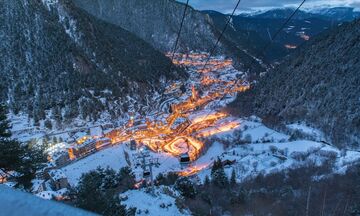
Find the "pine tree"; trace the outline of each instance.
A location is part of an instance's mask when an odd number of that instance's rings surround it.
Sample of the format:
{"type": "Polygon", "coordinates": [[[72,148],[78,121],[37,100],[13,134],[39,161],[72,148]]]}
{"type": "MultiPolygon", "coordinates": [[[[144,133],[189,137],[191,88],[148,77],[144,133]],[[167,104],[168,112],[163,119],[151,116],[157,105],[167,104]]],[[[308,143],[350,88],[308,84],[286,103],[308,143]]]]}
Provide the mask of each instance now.
{"type": "Polygon", "coordinates": [[[159,173],[155,180],[156,184],[156,185],[160,185],[164,184],[165,180],[166,180],[165,176],[161,173],[159,173]]]}
{"type": "Polygon", "coordinates": [[[45,136],[42,141],[42,145],[45,149],[51,147],[50,144],[52,143],[49,143],[49,137],[47,136],[45,136]]]}
{"type": "Polygon", "coordinates": [[[23,152],[21,148],[20,144],[10,139],[11,135],[9,122],[6,115],[7,111],[5,106],[4,105],[0,105],[0,168],[4,173],[8,173],[10,171],[14,171],[18,167],[21,165],[21,159],[23,155],[23,152]]]}
{"type": "Polygon", "coordinates": [[[63,120],[60,107],[58,106],[56,106],[52,108],[52,116],[51,118],[55,120],[57,128],[58,127],[62,126],[61,125],[61,121],[63,120]]]}
{"type": "Polygon", "coordinates": [[[3,140],[11,137],[9,121],[7,120],[6,111],[6,107],[4,105],[0,104],[0,139],[3,140]]]}
{"type": "Polygon", "coordinates": [[[39,170],[44,167],[45,163],[47,160],[46,156],[44,153],[45,148],[42,145],[41,147],[35,146],[31,148],[30,148],[26,145],[25,144],[22,148],[22,152],[23,150],[25,156],[23,157],[21,162],[21,166],[15,170],[21,174],[16,179],[17,182],[19,187],[22,187],[26,189],[31,189],[32,185],[31,181],[36,177],[36,171],[39,170]]]}
{"type": "Polygon", "coordinates": [[[10,126],[6,116],[6,108],[4,105],[0,105],[0,170],[9,175],[17,181],[17,186],[22,187],[25,189],[30,189],[32,185],[31,181],[35,176],[36,170],[40,169],[46,160],[46,158],[43,153],[42,149],[37,149],[33,147],[29,149],[29,145],[22,144],[16,141],[11,139],[10,126]],[[18,173],[18,175],[14,176],[11,173],[12,170],[18,173]]]}
{"type": "MultiPolygon", "coordinates": [[[[81,177],[78,185],[75,191],[76,196],[75,201],[75,206],[104,215],[115,215],[124,216],[128,214],[124,206],[120,204],[120,199],[119,201],[118,194],[123,191],[117,190],[124,185],[124,181],[125,175],[130,176],[132,175],[131,169],[127,168],[126,169],[122,169],[117,173],[113,170],[108,168],[106,169],[98,168],[97,170],[91,171],[85,174],[81,177]]],[[[124,188],[123,190],[129,189],[124,188]]]]}
{"type": "Polygon", "coordinates": [[[216,170],[217,170],[222,167],[222,163],[219,157],[216,161],[215,159],[211,172],[212,175],[216,170]]]}
{"type": "Polygon", "coordinates": [[[236,186],[236,176],[235,169],[233,169],[231,174],[230,181],[230,185],[234,186],[235,184],[236,186]]]}
{"type": "Polygon", "coordinates": [[[52,128],[52,124],[51,120],[47,119],[46,119],[44,123],[45,127],[49,129],[50,131],[52,128]]]}
{"type": "Polygon", "coordinates": [[[205,187],[206,186],[210,185],[210,180],[208,175],[206,175],[204,182],[205,187]]]}
{"type": "Polygon", "coordinates": [[[135,183],[135,176],[131,168],[129,167],[122,167],[118,173],[117,172],[116,178],[118,182],[121,182],[121,188],[125,189],[125,190],[133,188],[133,187],[135,183]]]}
{"type": "Polygon", "coordinates": [[[196,191],[193,183],[186,177],[181,177],[183,178],[178,179],[175,185],[175,188],[180,191],[181,195],[187,198],[194,198],[196,195],[196,191]]]}
{"type": "Polygon", "coordinates": [[[59,143],[58,142],[58,140],[56,136],[53,136],[52,140],[53,144],[59,143]]]}
{"type": "Polygon", "coordinates": [[[219,157],[216,162],[215,160],[212,170],[211,174],[211,178],[212,182],[215,186],[221,187],[224,187],[228,185],[228,179],[225,173],[222,163],[222,162],[219,157]]]}
{"type": "Polygon", "coordinates": [[[186,86],[185,85],[181,85],[180,88],[181,92],[184,93],[186,92],[186,86]]]}

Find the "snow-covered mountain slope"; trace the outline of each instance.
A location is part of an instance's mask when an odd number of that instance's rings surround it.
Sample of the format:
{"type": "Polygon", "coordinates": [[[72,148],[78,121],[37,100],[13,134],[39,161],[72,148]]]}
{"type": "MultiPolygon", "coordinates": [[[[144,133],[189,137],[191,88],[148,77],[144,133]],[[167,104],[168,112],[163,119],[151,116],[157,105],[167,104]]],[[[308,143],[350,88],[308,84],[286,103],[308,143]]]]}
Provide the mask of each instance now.
{"type": "MultiPolygon", "coordinates": [[[[185,7],[184,4],[171,0],[131,0],[133,1],[123,0],[114,1],[100,0],[89,1],[85,0],[74,0],[75,4],[98,18],[110,23],[117,25],[133,33],[151,44],[156,48],[165,52],[173,51],[174,45],[177,37],[185,7]]],[[[178,51],[185,53],[191,51],[210,51],[215,44],[223,28],[217,28],[210,17],[189,7],[187,11],[178,45],[178,51]]],[[[216,49],[216,54],[225,54],[233,58],[235,65],[238,69],[250,70],[250,72],[261,72],[265,70],[263,66],[253,59],[253,57],[245,52],[230,40],[224,36],[216,49]]]]}
{"type": "MultiPolygon", "coordinates": [[[[335,21],[342,22],[351,21],[359,17],[360,17],[360,12],[355,9],[356,8],[350,7],[313,7],[309,8],[300,9],[295,15],[292,19],[301,20],[305,20],[311,18],[324,19],[322,20],[335,21]]],[[[276,8],[260,13],[240,15],[244,16],[256,18],[271,19],[287,19],[295,10],[295,8],[276,8]]]]}
{"type": "Polygon", "coordinates": [[[356,20],[348,24],[344,24],[313,39],[272,71],[268,73],[249,91],[239,95],[238,99],[233,105],[234,109],[241,112],[246,115],[250,115],[255,114],[264,118],[272,119],[272,124],[283,120],[286,124],[289,122],[306,122],[322,130],[325,134],[328,140],[337,145],[347,148],[359,148],[360,144],[360,102],[359,98],[360,86],[360,57],[360,39],[360,20],[356,20]]]}
{"type": "MultiPolygon", "coordinates": [[[[122,27],[135,34],[160,50],[167,51],[172,51],[173,45],[177,36],[185,5],[174,1],[164,0],[155,0],[151,1],[143,0],[134,0],[130,1],[124,0],[113,1],[99,0],[92,1],[82,0],[74,0],[75,4],[97,17],[108,22],[122,27]]],[[[208,50],[215,42],[214,28],[210,25],[211,20],[199,12],[189,7],[184,23],[179,44],[180,50],[208,50]]]]}
{"type": "Polygon", "coordinates": [[[184,76],[183,71],[173,66],[170,60],[141,39],[120,27],[102,21],[90,15],[73,5],[72,1],[62,0],[57,1],[43,0],[26,0],[22,1],[0,1],[0,8],[2,18],[0,22],[0,38],[1,42],[0,77],[2,81],[0,85],[0,101],[7,101],[12,111],[16,114],[21,111],[27,114],[38,125],[38,121],[49,117],[58,123],[69,122],[78,116],[84,119],[97,120],[105,110],[111,117],[116,117],[126,109],[129,96],[140,104],[156,91],[160,91],[162,86],[160,80],[178,79],[184,76]]]}
{"type": "Polygon", "coordinates": [[[318,8],[310,10],[311,13],[315,14],[319,14],[325,17],[329,20],[336,21],[351,21],[360,17],[360,11],[356,10],[354,9],[356,8],[348,7],[335,7],[331,8],[318,8]]]}
{"type": "MultiPolygon", "coordinates": [[[[234,17],[232,21],[232,27],[225,32],[228,38],[240,47],[247,50],[256,56],[264,56],[265,60],[272,61],[276,60],[279,61],[298,47],[305,43],[310,39],[329,29],[333,28],[344,22],[351,21],[360,16],[359,12],[355,12],[353,8],[332,8],[307,11],[302,10],[298,11],[275,39],[264,54],[264,47],[271,42],[271,38],[294,11],[294,8],[278,8],[255,14],[240,14],[234,17]]],[[[214,25],[221,29],[227,21],[228,15],[213,11],[202,11],[207,14],[212,18],[214,25]]]]}

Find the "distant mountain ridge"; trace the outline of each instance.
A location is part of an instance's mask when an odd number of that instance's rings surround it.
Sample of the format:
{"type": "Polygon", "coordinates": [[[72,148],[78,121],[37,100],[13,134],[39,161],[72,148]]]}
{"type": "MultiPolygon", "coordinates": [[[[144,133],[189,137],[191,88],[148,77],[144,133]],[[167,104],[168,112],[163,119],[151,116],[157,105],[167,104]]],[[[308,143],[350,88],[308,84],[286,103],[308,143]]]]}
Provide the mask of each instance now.
{"type": "MultiPolygon", "coordinates": [[[[351,21],[360,17],[360,11],[355,10],[355,8],[351,7],[325,7],[323,8],[322,7],[318,8],[308,9],[304,10],[300,9],[295,15],[292,19],[296,19],[300,20],[312,18],[317,18],[326,20],[331,21],[340,21],[338,22],[351,21]]],[[[250,13],[240,13],[239,16],[248,17],[258,18],[277,19],[285,19],[289,17],[295,10],[295,8],[291,8],[287,7],[288,8],[277,8],[261,12],[257,12],[252,14],[250,13]]]]}
{"type": "MultiPolygon", "coordinates": [[[[296,13],[285,28],[280,33],[269,48],[266,53],[263,53],[265,46],[272,40],[272,36],[285,22],[295,10],[294,8],[280,8],[252,14],[240,14],[234,17],[232,21],[232,28],[227,30],[226,34],[228,39],[243,49],[247,50],[256,56],[263,56],[264,59],[270,61],[278,60],[292,52],[296,48],[311,38],[328,29],[335,27],[343,22],[351,21],[360,16],[360,12],[354,11],[354,8],[341,7],[312,10],[308,11],[300,10],[296,13]]],[[[229,16],[215,11],[202,11],[211,17],[216,27],[222,29],[229,16]]]]}
{"type": "Polygon", "coordinates": [[[345,21],[351,21],[360,17],[360,11],[356,11],[355,8],[349,7],[336,7],[332,8],[327,8],[315,9],[311,11],[312,13],[316,14],[320,14],[326,17],[330,20],[345,21]]]}
{"type": "MultiPolygon", "coordinates": [[[[247,17],[259,18],[268,19],[285,19],[289,17],[295,10],[294,8],[280,8],[278,9],[274,9],[266,11],[262,13],[257,14],[248,16],[247,17]]],[[[294,16],[292,19],[301,19],[299,20],[311,18],[315,16],[323,16],[319,14],[314,15],[316,14],[311,13],[301,10],[299,10],[294,16]]],[[[238,15],[241,16],[241,15],[242,14],[238,15]]]]}
{"type": "Polygon", "coordinates": [[[287,58],[283,63],[267,74],[249,91],[241,94],[232,106],[235,112],[239,112],[245,115],[255,114],[265,118],[275,119],[287,123],[301,121],[321,129],[334,144],[346,148],[351,147],[360,148],[360,36],[360,19],[350,23],[344,24],[315,38],[287,58]]]}

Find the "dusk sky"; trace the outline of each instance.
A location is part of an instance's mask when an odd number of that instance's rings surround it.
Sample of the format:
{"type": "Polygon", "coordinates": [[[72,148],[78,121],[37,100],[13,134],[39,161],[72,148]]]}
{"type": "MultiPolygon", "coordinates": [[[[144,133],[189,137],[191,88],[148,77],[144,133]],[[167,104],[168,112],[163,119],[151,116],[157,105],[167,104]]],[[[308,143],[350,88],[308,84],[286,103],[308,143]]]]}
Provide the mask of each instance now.
{"type": "MultiPolygon", "coordinates": [[[[298,6],[301,2],[301,0],[242,0],[239,7],[238,11],[246,11],[251,9],[255,10],[259,10],[268,8],[285,7],[294,7],[298,6]]],[[[225,13],[230,13],[236,4],[237,0],[190,0],[190,5],[199,10],[216,10],[225,13]]],[[[322,6],[348,6],[355,7],[360,10],[360,0],[309,0],[304,4],[304,8],[310,8],[322,6]]],[[[186,2],[186,0],[178,0],[182,2],[186,2]]]]}

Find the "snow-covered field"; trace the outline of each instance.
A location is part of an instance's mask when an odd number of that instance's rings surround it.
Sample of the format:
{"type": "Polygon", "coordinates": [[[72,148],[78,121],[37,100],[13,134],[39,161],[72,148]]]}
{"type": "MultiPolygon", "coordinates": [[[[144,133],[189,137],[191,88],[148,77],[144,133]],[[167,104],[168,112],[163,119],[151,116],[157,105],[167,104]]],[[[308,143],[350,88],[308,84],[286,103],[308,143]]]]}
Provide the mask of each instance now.
{"type": "MultiPolygon", "coordinates": [[[[235,130],[229,131],[215,135],[216,139],[202,156],[191,164],[191,167],[202,167],[197,176],[203,181],[205,176],[210,174],[212,162],[218,158],[225,160],[236,161],[233,165],[225,168],[228,173],[235,169],[239,181],[261,174],[267,174],[301,166],[311,162],[320,165],[327,158],[333,155],[336,157],[336,167],[334,167],[334,172],[343,172],[347,165],[352,163],[360,159],[360,153],[353,151],[343,152],[332,146],[319,142],[304,140],[289,141],[289,136],[285,134],[275,131],[265,126],[258,120],[254,121],[250,119],[239,119],[241,126],[235,130]],[[237,143],[235,135],[236,131],[242,131],[242,137],[251,136],[251,142],[244,144],[237,143]],[[229,147],[225,149],[224,143],[231,142],[229,147]],[[307,157],[301,160],[302,155],[307,157]]],[[[142,168],[138,167],[139,161],[139,152],[131,151],[127,144],[120,144],[96,153],[67,166],[62,169],[69,179],[70,184],[76,185],[82,174],[99,167],[109,167],[117,170],[122,167],[130,165],[135,173],[138,180],[142,178],[142,168]],[[125,151],[129,156],[128,163],[125,158],[125,151]]],[[[148,152],[151,158],[158,160],[159,164],[153,168],[154,176],[156,176],[160,173],[174,172],[182,170],[178,159],[167,153],[162,152],[158,153],[152,152],[148,152]]]]}
{"type": "Polygon", "coordinates": [[[124,149],[125,145],[119,145],[104,150],[77,161],[61,169],[68,178],[69,183],[72,185],[77,185],[79,179],[80,179],[81,175],[97,168],[98,167],[102,167],[104,168],[109,167],[118,170],[122,167],[128,166],[127,165],[124,154],[124,149]]]}
{"type": "Polygon", "coordinates": [[[315,137],[317,141],[320,141],[324,139],[324,135],[320,130],[312,128],[308,126],[303,123],[296,123],[292,124],[288,124],[287,127],[292,130],[295,131],[299,131],[308,135],[315,137]]]}
{"type": "Polygon", "coordinates": [[[176,205],[176,199],[179,195],[169,187],[157,187],[155,190],[154,195],[148,192],[143,189],[139,190],[131,190],[124,193],[120,195],[122,202],[120,202],[128,207],[126,208],[132,208],[137,207],[136,215],[158,215],[164,216],[187,215],[191,215],[189,211],[185,210],[180,210],[176,205]]]}
{"type": "MultiPolygon", "coordinates": [[[[241,126],[235,130],[241,130],[244,138],[249,133],[253,139],[251,143],[238,145],[235,140],[235,131],[230,131],[216,135],[217,139],[213,142],[204,155],[192,163],[191,167],[202,167],[199,172],[191,178],[204,181],[205,177],[210,175],[212,162],[219,157],[223,161],[227,160],[235,162],[225,167],[225,171],[229,177],[233,169],[235,170],[238,182],[254,177],[260,174],[267,174],[279,172],[288,169],[304,166],[310,163],[320,165],[330,158],[335,159],[333,170],[337,173],[343,173],[349,165],[359,161],[360,157],[360,152],[350,151],[343,152],[332,146],[320,142],[304,140],[289,141],[289,136],[266,127],[259,120],[253,121],[253,119],[239,119],[241,126]],[[223,143],[229,141],[233,143],[226,149],[223,143]]],[[[138,179],[142,178],[142,169],[136,166],[137,157],[137,152],[129,150],[128,146],[124,144],[112,147],[83,159],[63,168],[63,170],[69,178],[71,184],[76,185],[79,177],[84,173],[99,166],[117,169],[128,165],[125,159],[124,151],[128,152],[132,167],[138,179]]],[[[191,215],[186,211],[181,212],[176,206],[175,200],[179,195],[174,192],[170,194],[169,189],[164,192],[164,188],[157,188],[155,194],[146,193],[145,189],[135,190],[128,191],[120,195],[123,199],[122,204],[126,204],[128,208],[133,207],[137,207],[137,215],[191,215]]],[[[154,177],[160,173],[164,174],[171,171],[181,171],[178,159],[166,153],[158,153],[150,152],[150,157],[159,159],[159,166],[154,167],[154,177]]]]}

